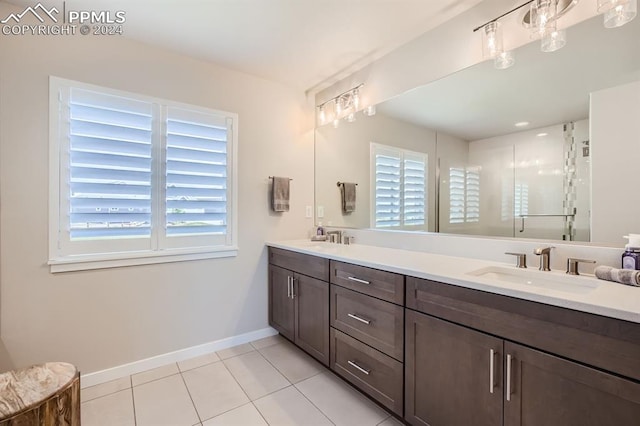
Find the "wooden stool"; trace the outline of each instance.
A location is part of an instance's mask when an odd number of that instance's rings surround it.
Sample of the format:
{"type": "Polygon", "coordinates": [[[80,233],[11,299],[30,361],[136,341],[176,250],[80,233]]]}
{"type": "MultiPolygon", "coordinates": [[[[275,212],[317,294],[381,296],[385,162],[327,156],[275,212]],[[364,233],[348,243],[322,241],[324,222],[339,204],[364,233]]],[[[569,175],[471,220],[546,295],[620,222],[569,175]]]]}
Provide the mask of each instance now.
{"type": "Polygon", "coordinates": [[[79,373],[73,365],[66,363],[52,362],[0,374],[0,426],[80,426],[80,378],[79,373]]]}

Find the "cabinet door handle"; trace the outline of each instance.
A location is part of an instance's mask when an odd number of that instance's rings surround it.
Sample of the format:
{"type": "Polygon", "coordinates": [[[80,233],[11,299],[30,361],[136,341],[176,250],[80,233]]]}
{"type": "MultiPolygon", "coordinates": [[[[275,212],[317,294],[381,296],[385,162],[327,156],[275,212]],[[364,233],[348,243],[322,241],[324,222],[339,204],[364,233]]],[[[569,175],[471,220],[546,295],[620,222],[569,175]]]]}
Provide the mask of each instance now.
{"type": "Polygon", "coordinates": [[[512,364],[512,356],[509,354],[507,354],[506,361],[506,373],[507,377],[506,386],[506,399],[507,401],[511,401],[511,386],[512,364]]]}
{"type": "Polygon", "coordinates": [[[291,276],[287,276],[287,298],[291,298],[291,276]]]}
{"type": "Polygon", "coordinates": [[[291,297],[293,300],[296,296],[295,291],[295,278],[293,277],[291,277],[291,297]]]}
{"type": "Polygon", "coordinates": [[[347,316],[363,323],[369,325],[371,321],[360,317],[354,314],[349,313],[347,316]]]}
{"type": "Polygon", "coordinates": [[[348,364],[355,368],[366,375],[368,375],[370,374],[370,370],[365,369],[357,364],[356,362],[349,360],[348,359],[348,364]]]}
{"type": "Polygon", "coordinates": [[[371,283],[368,281],[364,280],[356,278],[357,277],[348,276],[347,279],[351,281],[357,282],[363,284],[369,285],[371,283]]]}
{"type": "Polygon", "coordinates": [[[490,351],[490,367],[489,371],[490,379],[490,393],[492,394],[494,393],[495,383],[495,357],[496,353],[492,348],[490,351]]]}

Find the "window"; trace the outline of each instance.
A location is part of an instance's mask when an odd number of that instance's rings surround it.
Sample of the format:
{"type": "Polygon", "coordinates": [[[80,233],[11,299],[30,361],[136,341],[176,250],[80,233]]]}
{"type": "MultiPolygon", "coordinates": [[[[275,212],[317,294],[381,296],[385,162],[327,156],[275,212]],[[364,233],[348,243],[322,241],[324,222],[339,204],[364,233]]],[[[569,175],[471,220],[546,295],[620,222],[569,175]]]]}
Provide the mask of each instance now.
{"type": "Polygon", "coordinates": [[[449,185],[450,195],[449,224],[472,223],[478,223],[480,218],[480,176],[477,168],[449,168],[449,185]]]}
{"type": "Polygon", "coordinates": [[[372,199],[374,204],[372,221],[376,228],[392,228],[397,229],[425,227],[427,219],[426,209],[427,159],[427,154],[414,152],[393,147],[371,143],[372,199]]]}
{"type": "Polygon", "coordinates": [[[51,164],[50,237],[50,261],[52,272],[228,256],[235,255],[236,217],[235,163],[237,115],[98,87],[52,77],[50,87],[51,164]]]}

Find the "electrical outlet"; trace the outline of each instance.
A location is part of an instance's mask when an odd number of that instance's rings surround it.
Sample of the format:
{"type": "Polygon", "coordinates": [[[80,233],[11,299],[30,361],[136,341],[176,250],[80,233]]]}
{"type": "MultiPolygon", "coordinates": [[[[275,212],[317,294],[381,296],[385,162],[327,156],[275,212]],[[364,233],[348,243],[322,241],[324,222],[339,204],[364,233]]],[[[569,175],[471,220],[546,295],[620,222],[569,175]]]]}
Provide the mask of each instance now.
{"type": "Polygon", "coordinates": [[[305,215],[306,218],[312,218],[313,210],[312,211],[312,206],[306,206],[305,215]]]}
{"type": "Polygon", "coordinates": [[[317,209],[317,217],[319,218],[323,218],[324,216],[324,207],[322,206],[318,206],[317,209]]]}

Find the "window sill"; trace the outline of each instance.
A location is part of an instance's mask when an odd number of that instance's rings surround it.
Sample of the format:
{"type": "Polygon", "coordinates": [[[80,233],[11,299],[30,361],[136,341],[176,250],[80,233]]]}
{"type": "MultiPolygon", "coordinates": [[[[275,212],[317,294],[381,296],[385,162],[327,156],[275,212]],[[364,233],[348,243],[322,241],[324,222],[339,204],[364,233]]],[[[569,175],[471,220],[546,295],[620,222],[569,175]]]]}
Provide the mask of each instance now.
{"type": "Polygon", "coordinates": [[[111,254],[79,255],[53,259],[49,260],[50,272],[55,273],[101,269],[154,264],[231,257],[237,256],[238,251],[238,247],[225,247],[221,248],[205,248],[189,250],[170,250],[159,252],[140,252],[111,254]]]}

